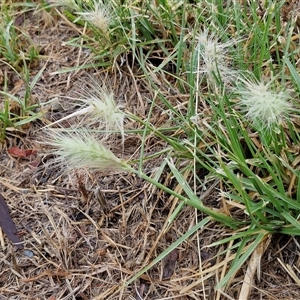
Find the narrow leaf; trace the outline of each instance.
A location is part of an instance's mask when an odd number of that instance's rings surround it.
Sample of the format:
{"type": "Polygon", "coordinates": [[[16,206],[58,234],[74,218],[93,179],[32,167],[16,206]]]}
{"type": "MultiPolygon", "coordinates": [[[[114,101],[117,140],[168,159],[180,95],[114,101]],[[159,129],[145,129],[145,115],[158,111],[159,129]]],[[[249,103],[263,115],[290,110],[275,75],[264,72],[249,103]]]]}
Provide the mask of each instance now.
{"type": "Polygon", "coordinates": [[[10,215],[10,213],[9,208],[4,199],[2,195],[0,193],[0,226],[3,230],[12,243],[20,249],[24,249],[18,236],[17,235],[17,230],[15,225],[10,215]]]}

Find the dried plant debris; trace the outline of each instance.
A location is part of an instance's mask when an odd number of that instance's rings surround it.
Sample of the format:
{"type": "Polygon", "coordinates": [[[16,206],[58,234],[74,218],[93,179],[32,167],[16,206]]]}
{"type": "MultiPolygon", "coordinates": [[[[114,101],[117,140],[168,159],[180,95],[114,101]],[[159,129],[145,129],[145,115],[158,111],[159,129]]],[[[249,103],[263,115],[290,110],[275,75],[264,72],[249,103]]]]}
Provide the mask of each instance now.
{"type": "Polygon", "coordinates": [[[23,249],[23,246],[17,234],[17,229],[10,215],[10,212],[8,206],[5,201],[2,195],[0,193],[0,227],[2,228],[4,232],[13,244],[19,249],[23,249]]]}
{"type": "Polygon", "coordinates": [[[179,256],[179,251],[176,249],[175,249],[165,258],[163,272],[163,279],[167,279],[171,277],[173,275],[177,260],[178,260],[179,256]]]}

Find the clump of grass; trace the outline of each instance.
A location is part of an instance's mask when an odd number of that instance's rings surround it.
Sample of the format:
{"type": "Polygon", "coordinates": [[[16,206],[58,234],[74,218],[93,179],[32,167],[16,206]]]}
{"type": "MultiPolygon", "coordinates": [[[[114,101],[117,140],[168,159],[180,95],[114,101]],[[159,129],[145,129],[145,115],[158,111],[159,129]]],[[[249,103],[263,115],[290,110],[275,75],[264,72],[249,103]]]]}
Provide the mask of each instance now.
{"type": "MultiPolygon", "coordinates": [[[[46,67],[46,63],[41,70],[32,78],[30,77],[29,70],[26,63],[24,58],[23,74],[18,72],[14,69],[13,69],[23,80],[25,88],[25,92],[23,97],[18,97],[6,91],[7,83],[5,82],[5,86],[4,90],[0,92],[0,93],[4,98],[4,107],[0,109],[0,113],[1,119],[3,123],[0,126],[0,136],[4,139],[6,135],[6,127],[13,127],[26,126],[33,121],[42,117],[43,116],[42,112],[37,112],[37,108],[41,105],[38,103],[32,103],[31,98],[33,90],[37,82],[40,78],[43,72],[46,67]],[[15,107],[15,112],[10,108],[15,107]]],[[[8,79],[5,78],[5,81],[8,79]]]]}
{"type": "MultiPolygon", "coordinates": [[[[172,134],[157,129],[149,123],[153,108],[156,104],[154,99],[146,121],[128,113],[127,117],[141,123],[145,128],[142,137],[148,136],[149,132],[169,145],[165,152],[165,163],[171,171],[172,175],[182,187],[184,195],[173,191],[161,184],[157,178],[153,179],[143,173],[142,166],[145,158],[142,152],[138,171],[129,162],[125,164],[108,151],[108,156],[101,154],[106,152],[102,144],[85,133],[83,138],[77,130],[74,135],[60,135],[49,143],[60,160],[78,167],[99,168],[115,164],[123,170],[134,173],[189,205],[208,215],[188,232],[180,242],[204,225],[214,220],[231,229],[231,236],[222,239],[211,245],[231,244],[226,253],[235,253],[231,266],[216,287],[221,290],[270,234],[277,233],[290,235],[299,234],[300,196],[299,173],[295,164],[296,158],[293,146],[299,137],[295,125],[289,117],[292,107],[289,94],[284,92],[287,80],[292,80],[293,86],[299,87],[299,79],[293,71],[293,79],[287,78],[285,72],[280,70],[285,68],[285,61],[277,54],[277,65],[272,65],[269,52],[290,54],[289,42],[284,49],[278,49],[276,35],[281,34],[278,17],[280,7],[276,4],[266,11],[266,18],[261,18],[258,13],[260,8],[256,2],[251,3],[247,13],[243,13],[240,4],[235,2],[225,7],[220,0],[215,7],[208,0],[206,8],[200,14],[196,8],[193,16],[194,24],[175,22],[179,16],[185,16],[184,8],[175,13],[165,1],[160,1],[156,11],[148,3],[139,10],[129,9],[124,5],[116,12],[122,27],[113,29],[106,28],[100,32],[114,33],[115,47],[112,51],[118,55],[124,51],[130,51],[134,61],[138,62],[145,79],[174,118],[172,122],[176,128],[172,134]],[[180,113],[161,91],[161,87],[157,83],[157,78],[164,80],[171,73],[163,67],[169,62],[178,62],[177,68],[171,76],[179,88],[190,95],[187,105],[186,114],[180,113]],[[220,195],[222,202],[219,209],[208,207],[199,198],[197,188],[212,179],[220,182],[220,195]],[[154,67],[149,58],[158,48],[162,57],[162,63],[154,67]],[[218,32],[224,32],[225,28],[233,28],[233,32],[219,37],[218,32]],[[198,177],[199,168],[209,173],[203,178],[198,177]],[[153,38],[160,28],[163,38],[153,38]],[[275,29],[279,30],[274,36],[266,34],[275,29]],[[191,33],[186,38],[184,24],[191,33]],[[145,7],[151,12],[150,17],[146,16],[145,7]],[[200,34],[196,24],[204,28],[200,34]],[[123,34],[123,39],[117,32],[120,28],[123,34]],[[104,164],[102,159],[107,159],[108,163],[104,164]],[[181,168],[188,162],[189,167],[181,168]],[[83,151],[72,151],[77,148],[83,151]]],[[[78,111],[77,115],[102,111],[93,100],[89,100],[86,107],[78,111]]],[[[168,248],[152,263],[156,263],[180,243],[176,242],[168,248]]],[[[121,132],[123,119],[119,116],[111,123],[117,123],[121,132]]],[[[127,282],[132,282],[137,276],[149,269],[151,264],[127,282]]],[[[182,210],[182,205],[178,205],[173,217],[182,210]]],[[[109,125],[110,119],[104,117],[105,122],[109,125]]],[[[116,106],[111,106],[113,112],[116,106]]]]}
{"type": "Polygon", "coordinates": [[[0,10],[0,59],[5,71],[2,75],[3,86],[0,91],[3,105],[0,105],[0,140],[4,140],[6,136],[6,129],[9,127],[27,126],[31,122],[41,117],[42,114],[35,112],[39,105],[38,103],[33,103],[31,97],[33,89],[40,77],[46,65],[34,77],[30,73],[31,66],[36,63],[39,57],[38,51],[38,47],[33,41],[28,33],[16,26],[16,20],[20,14],[30,10],[36,8],[36,4],[22,3],[15,5],[6,5],[3,3],[0,10]],[[8,86],[12,83],[9,82],[7,70],[14,72],[17,77],[24,82],[24,96],[20,97],[10,93],[8,86]],[[22,12],[18,11],[22,8],[22,12]]]}
{"type": "MultiPolygon", "coordinates": [[[[0,59],[4,62],[8,64],[19,72],[21,72],[25,61],[27,65],[32,63],[38,59],[38,46],[34,43],[29,34],[21,30],[15,25],[15,21],[17,16],[17,7],[12,6],[10,9],[9,6],[3,5],[0,11],[0,19],[1,17],[0,26],[0,59]]],[[[28,12],[31,8],[31,4],[24,7],[28,12]]]]}

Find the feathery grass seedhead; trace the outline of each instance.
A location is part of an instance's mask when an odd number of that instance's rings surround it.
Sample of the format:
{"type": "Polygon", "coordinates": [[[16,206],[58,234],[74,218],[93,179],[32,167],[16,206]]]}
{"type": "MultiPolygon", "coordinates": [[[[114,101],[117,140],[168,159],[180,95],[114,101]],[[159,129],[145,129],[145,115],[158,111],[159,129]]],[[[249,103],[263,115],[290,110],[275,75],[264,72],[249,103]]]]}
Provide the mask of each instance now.
{"type": "Polygon", "coordinates": [[[86,90],[86,99],[83,98],[80,100],[87,103],[92,117],[96,120],[99,118],[103,120],[106,126],[108,131],[111,129],[118,129],[123,134],[124,129],[123,128],[124,119],[125,115],[120,109],[120,107],[116,105],[114,98],[113,92],[106,89],[106,87],[95,86],[92,92],[86,90]]]}
{"type": "Polygon", "coordinates": [[[92,9],[88,11],[82,12],[78,12],[77,14],[81,16],[85,21],[89,22],[102,31],[103,35],[108,33],[108,29],[111,21],[111,13],[109,7],[104,5],[105,4],[101,1],[95,1],[97,0],[93,1],[93,11],[92,9]]]}
{"type": "Polygon", "coordinates": [[[95,170],[117,170],[128,171],[130,167],[118,158],[89,132],[85,130],[73,132],[63,132],[52,129],[48,131],[49,140],[45,143],[52,147],[51,154],[55,155],[57,162],[61,165],[65,165],[71,169],[89,168],[95,170]]]}
{"type": "Polygon", "coordinates": [[[50,124],[47,127],[66,120],[73,117],[80,116],[85,116],[85,121],[87,126],[97,123],[100,123],[100,126],[105,128],[106,135],[109,135],[111,131],[116,131],[121,134],[123,142],[124,140],[124,122],[125,114],[120,110],[120,106],[116,105],[114,97],[113,92],[108,90],[105,85],[101,86],[94,79],[90,77],[90,81],[88,83],[91,88],[85,88],[83,93],[78,96],[80,97],[74,100],[82,102],[83,103],[82,108],[69,115],[68,115],[61,119],[50,124]]]}
{"type": "Polygon", "coordinates": [[[289,101],[290,97],[287,93],[280,90],[272,90],[273,79],[267,83],[260,81],[241,80],[244,86],[236,88],[236,92],[240,95],[240,104],[243,106],[241,111],[246,112],[246,116],[252,121],[254,125],[262,125],[268,128],[275,124],[278,124],[283,118],[287,116],[291,109],[291,104],[289,101]]]}
{"type": "Polygon", "coordinates": [[[231,40],[224,43],[218,41],[217,37],[213,34],[209,34],[207,30],[204,30],[196,36],[197,44],[198,60],[200,60],[198,63],[198,72],[204,76],[206,76],[210,85],[214,85],[216,82],[216,77],[220,76],[223,83],[228,83],[234,81],[237,75],[236,74],[237,72],[229,67],[233,59],[228,55],[232,49],[230,49],[236,42],[235,40],[231,40]]]}
{"type": "Polygon", "coordinates": [[[81,96],[80,101],[87,105],[87,106],[79,111],[78,110],[78,114],[89,114],[88,120],[92,123],[99,122],[105,127],[106,133],[108,135],[110,131],[117,131],[121,133],[122,139],[124,142],[124,122],[125,114],[120,110],[120,106],[117,106],[114,97],[113,92],[108,90],[104,85],[100,86],[94,79],[90,78],[91,81],[88,83],[92,86],[91,90],[85,89],[84,93],[81,96]]]}

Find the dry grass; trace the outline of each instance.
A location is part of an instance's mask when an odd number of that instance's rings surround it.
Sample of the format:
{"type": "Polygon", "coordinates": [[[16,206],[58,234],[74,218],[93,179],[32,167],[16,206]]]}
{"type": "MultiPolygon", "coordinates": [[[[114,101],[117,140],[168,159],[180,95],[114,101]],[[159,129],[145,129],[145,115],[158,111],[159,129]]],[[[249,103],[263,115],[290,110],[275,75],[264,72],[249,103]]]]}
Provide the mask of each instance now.
{"type": "MultiPolygon", "coordinates": [[[[82,83],[87,74],[101,78],[110,82],[118,99],[125,109],[142,117],[146,117],[153,93],[138,77],[133,77],[135,71],[125,67],[115,70],[91,70],[52,75],[53,72],[89,61],[90,53],[75,48],[63,46],[65,40],[77,34],[72,25],[64,19],[54,20],[43,12],[43,16],[36,14],[27,16],[31,24],[24,24],[31,35],[42,47],[43,56],[36,68],[37,72],[44,63],[48,65],[34,92],[35,101],[45,102],[55,97],[59,100],[45,110],[46,117],[44,124],[36,122],[22,131],[9,130],[6,144],[1,146],[0,192],[5,197],[25,248],[33,252],[33,257],[26,256],[20,251],[16,252],[5,236],[0,233],[0,299],[70,299],[74,300],[103,299],[238,299],[247,267],[235,276],[230,289],[219,293],[214,291],[214,287],[223,275],[233,252],[215,257],[223,249],[209,248],[200,249],[227,235],[226,229],[211,224],[190,238],[160,264],[155,266],[132,285],[121,288],[125,281],[142,268],[204,216],[190,207],[185,207],[172,226],[168,228],[167,219],[176,206],[176,200],[157,190],[135,176],[116,173],[89,173],[85,171],[68,173],[52,165],[50,156],[37,156],[28,161],[12,157],[6,151],[12,147],[37,150],[38,154],[43,152],[39,142],[45,138],[40,128],[49,122],[59,118],[72,109],[65,97],[74,95],[82,89],[82,83]],[[39,28],[44,28],[38,37],[33,33],[39,28]]],[[[299,285],[294,281],[285,264],[299,266],[299,245],[297,240],[274,235],[259,265],[260,281],[255,280],[251,294],[248,299],[300,299],[299,285]]],[[[123,152],[120,139],[116,139],[112,148],[117,157],[138,158],[141,141],[134,135],[127,134],[123,152]]],[[[162,91],[176,105],[183,107],[186,96],[164,89],[162,84],[162,91]]],[[[203,201],[213,206],[220,201],[216,185],[203,201]]],[[[165,146],[151,137],[146,142],[146,152],[151,153],[165,146]]],[[[157,118],[150,121],[157,126],[167,121],[167,115],[157,111],[157,118]]],[[[181,186],[176,186],[166,172],[163,177],[163,184],[180,191],[181,186]]],[[[15,87],[17,82],[12,73],[10,85],[16,94],[22,93],[22,85],[15,87]]],[[[150,171],[162,162],[157,159],[147,162],[150,171]]],[[[137,124],[127,123],[126,128],[135,128],[137,124]]]]}

